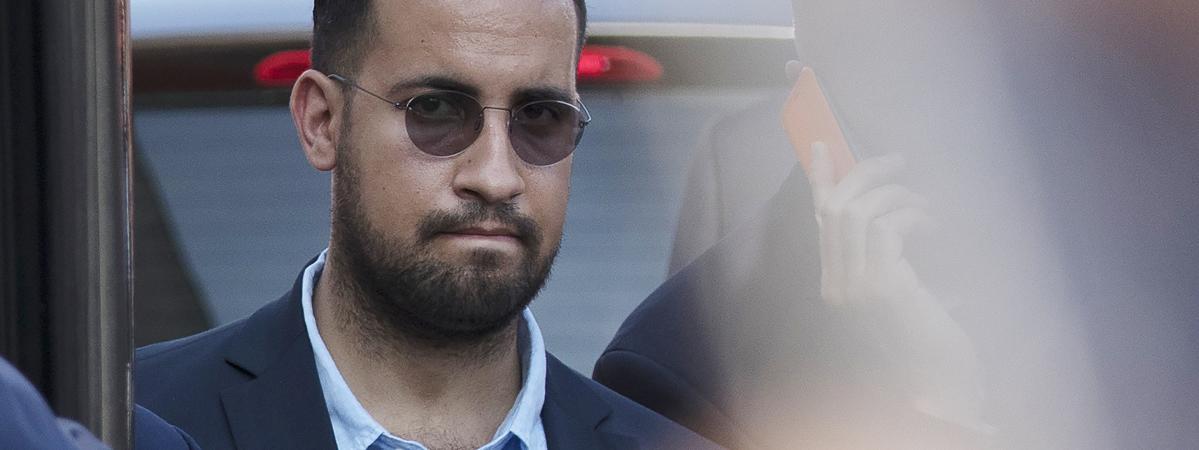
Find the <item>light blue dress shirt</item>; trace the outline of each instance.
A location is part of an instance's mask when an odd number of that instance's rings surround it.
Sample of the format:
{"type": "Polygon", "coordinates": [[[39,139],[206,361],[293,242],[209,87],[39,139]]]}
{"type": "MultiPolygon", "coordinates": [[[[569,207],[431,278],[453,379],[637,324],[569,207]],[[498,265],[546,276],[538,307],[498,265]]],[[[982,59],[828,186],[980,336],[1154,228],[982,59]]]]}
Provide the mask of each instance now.
{"type": "MultiPolygon", "coordinates": [[[[338,448],[344,450],[388,450],[392,449],[413,450],[428,450],[420,443],[404,439],[388,432],[365,410],[349,388],[320,336],[313,311],[312,297],[317,280],[325,264],[327,249],[304,272],[302,286],[302,306],[307,333],[313,350],[319,378],[338,448]]],[[[518,347],[522,361],[522,387],[512,408],[489,442],[478,450],[543,450],[547,448],[545,434],[540,415],[545,397],[546,357],[542,335],[531,311],[526,308],[522,313],[523,323],[527,325],[527,333],[519,333],[518,347]]]]}

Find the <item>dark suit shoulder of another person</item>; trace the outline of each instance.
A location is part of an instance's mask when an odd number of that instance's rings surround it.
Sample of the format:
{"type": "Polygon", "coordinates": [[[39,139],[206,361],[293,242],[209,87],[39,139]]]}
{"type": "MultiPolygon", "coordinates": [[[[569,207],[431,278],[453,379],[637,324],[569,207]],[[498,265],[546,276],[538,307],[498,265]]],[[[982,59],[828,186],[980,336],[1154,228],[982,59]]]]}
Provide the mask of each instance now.
{"type": "Polygon", "coordinates": [[[81,426],[73,422],[57,418],[35,387],[14,367],[6,360],[0,359],[0,421],[0,449],[104,449],[108,448],[81,426]]]}
{"type": "MultiPolygon", "coordinates": [[[[135,375],[137,401],[190,434],[205,449],[335,448],[336,444],[303,320],[299,280],[291,292],[263,307],[248,318],[188,338],[152,345],[138,350],[135,375]]],[[[546,399],[541,415],[549,448],[592,449],[701,449],[718,447],[681,426],[571,370],[554,357],[547,354],[546,399]]]]}
{"type": "Polygon", "coordinates": [[[799,438],[805,448],[876,448],[875,436],[887,436],[893,448],[982,448],[989,438],[923,413],[912,406],[887,348],[875,344],[862,322],[850,309],[829,307],[819,296],[820,266],[818,233],[810,187],[798,164],[793,164],[791,174],[783,180],[777,192],[739,225],[732,227],[718,242],[673,275],[630,314],[595,365],[593,376],[597,381],[720,444],[734,448],[753,448],[768,443],[787,446],[799,438]]]}
{"type": "Polygon", "coordinates": [[[745,400],[751,391],[797,377],[815,382],[830,379],[818,366],[780,366],[781,362],[795,363],[795,354],[814,359],[842,361],[847,357],[828,350],[854,347],[835,340],[843,336],[835,331],[839,317],[823,307],[818,297],[819,265],[815,220],[807,180],[794,162],[790,174],[781,183],[776,194],[745,217],[743,224],[732,226],[718,242],[673,275],[630,314],[596,364],[593,375],[597,381],[723,445],[736,448],[752,446],[756,440],[747,435],[747,418],[737,416],[735,404],[745,400]]]}
{"type": "MultiPolygon", "coordinates": [[[[0,449],[105,449],[109,448],[80,424],[66,419],[57,418],[33,386],[13,367],[6,361],[0,359],[0,416],[5,419],[0,421],[0,449]]],[[[179,449],[198,450],[198,446],[186,433],[166,422],[141,406],[134,405],[134,426],[139,439],[135,441],[135,448],[161,450],[179,449]]]]}
{"type": "Polygon", "coordinates": [[[187,433],[165,421],[152,412],[139,405],[135,405],[134,412],[134,431],[135,437],[134,444],[136,449],[156,450],[175,449],[199,450],[200,446],[187,433]]]}

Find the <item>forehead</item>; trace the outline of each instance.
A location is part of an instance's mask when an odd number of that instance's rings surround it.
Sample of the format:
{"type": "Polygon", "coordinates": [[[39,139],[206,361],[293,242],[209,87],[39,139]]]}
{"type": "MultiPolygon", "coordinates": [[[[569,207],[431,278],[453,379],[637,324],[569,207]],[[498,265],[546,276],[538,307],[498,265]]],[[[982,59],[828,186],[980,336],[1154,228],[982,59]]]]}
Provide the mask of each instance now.
{"type": "Polygon", "coordinates": [[[575,10],[570,0],[374,0],[372,12],[376,28],[368,47],[362,67],[368,76],[391,82],[403,77],[437,75],[451,77],[476,86],[487,96],[489,90],[512,89],[533,85],[552,86],[573,91],[576,42],[575,10]]]}

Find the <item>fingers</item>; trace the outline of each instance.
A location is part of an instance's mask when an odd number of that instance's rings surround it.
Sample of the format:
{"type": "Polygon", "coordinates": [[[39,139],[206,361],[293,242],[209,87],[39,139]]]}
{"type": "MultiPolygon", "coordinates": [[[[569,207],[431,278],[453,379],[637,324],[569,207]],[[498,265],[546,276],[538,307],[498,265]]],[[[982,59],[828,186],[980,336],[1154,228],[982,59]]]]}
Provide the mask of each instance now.
{"type": "Polygon", "coordinates": [[[931,221],[924,211],[928,201],[904,187],[894,183],[903,167],[903,159],[896,156],[872,159],[861,162],[839,182],[835,181],[835,173],[826,145],[817,142],[813,147],[810,177],[820,230],[820,254],[822,263],[821,284],[822,296],[828,304],[835,306],[853,303],[868,303],[894,286],[894,282],[911,278],[899,284],[918,283],[903,257],[903,239],[906,234],[931,221]]]}
{"type": "Polygon", "coordinates": [[[814,203],[817,208],[821,208],[829,196],[836,186],[834,165],[826,144],[822,142],[816,142],[812,144],[812,159],[809,176],[809,182],[812,188],[814,203]]]}
{"type": "MultiPolygon", "coordinates": [[[[898,153],[886,156],[864,160],[857,164],[843,179],[836,183],[836,190],[828,193],[827,206],[834,206],[841,205],[877,187],[891,183],[897,180],[905,164],[904,159],[898,153]]],[[[828,164],[831,172],[832,164],[828,164]]]]}
{"type": "MultiPolygon", "coordinates": [[[[890,215],[906,209],[917,211],[926,207],[927,202],[924,198],[897,184],[888,184],[871,190],[852,200],[845,208],[845,215],[843,219],[844,239],[846,246],[842,264],[848,272],[847,276],[853,279],[862,279],[865,275],[866,269],[875,256],[869,253],[870,244],[875,236],[873,228],[881,223],[898,220],[890,215]]],[[[898,219],[906,218],[908,214],[898,214],[898,219]]]]}
{"type": "Polygon", "coordinates": [[[894,156],[865,160],[858,164],[839,182],[834,180],[835,174],[834,167],[827,148],[822,142],[813,145],[812,188],[821,231],[823,267],[829,273],[826,281],[831,284],[829,302],[835,304],[842,304],[845,297],[852,296],[856,284],[850,281],[861,277],[865,262],[866,224],[875,217],[899,206],[889,206],[895,196],[904,197],[890,189],[883,189],[882,193],[867,197],[863,203],[859,198],[875,189],[888,184],[898,177],[903,164],[902,158],[894,156]]]}
{"type": "MultiPolygon", "coordinates": [[[[897,303],[909,303],[917,300],[922,289],[920,280],[904,255],[904,240],[906,235],[929,224],[932,220],[922,208],[910,207],[896,210],[879,217],[871,222],[868,241],[867,264],[861,279],[865,285],[874,288],[868,295],[862,295],[863,301],[886,302],[895,307],[897,303]]],[[[916,306],[908,304],[908,309],[916,306]]]]}
{"type": "Polygon", "coordinates": [[[919,229],[931,226],[933,220],[922,207],[905,207],[887,213],[874,219],[869,225],[867,244],[866,258],[869,264],[880,267],[903,259],[903,243],[904,237],[919,229]]]}
{"type": "Polygon", "coordinates": [[[794,60],[789,60],[786,64],[784,69],[787,79],[793,83],[797,81],[803,68],[803,64],[798,61],[794,60]]]}
{"type": "Polygon", "coordinates": [[[822,263],[821,282],[821,290],[822,298],[831,305],[839,305],[844,303],[845,293],[844,289],[846,278],[842,263],[843,248],[841,235],[840,218],[821,214],[830,192],[834,191],[835,185],[833,164],[826,145],[822,142],[817,142],[812,145],[812,159],[809,176],[820,234],[820,255],[822,263]]]}

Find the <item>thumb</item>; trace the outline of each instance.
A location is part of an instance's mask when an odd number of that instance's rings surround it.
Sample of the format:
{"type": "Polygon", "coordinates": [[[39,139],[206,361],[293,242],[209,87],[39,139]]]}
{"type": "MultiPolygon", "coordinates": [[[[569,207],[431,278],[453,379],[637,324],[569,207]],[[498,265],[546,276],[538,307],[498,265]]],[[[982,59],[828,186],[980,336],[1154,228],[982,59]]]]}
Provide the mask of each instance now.
{"type": "Polygon", "coordinates": [[[827,146],[824,142],[819,141],[812,144],[812,158],[811,169],[809,174],[809,182],[812,188],[814,200],[814,204],[818,210],[823,206],[830,193],[835,186],[833,164],[831,160],[827,146]]]}

